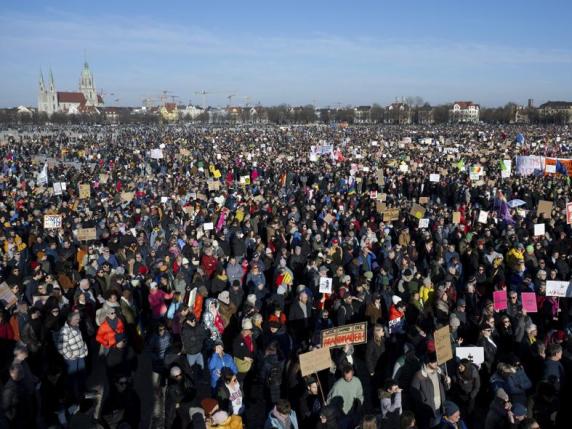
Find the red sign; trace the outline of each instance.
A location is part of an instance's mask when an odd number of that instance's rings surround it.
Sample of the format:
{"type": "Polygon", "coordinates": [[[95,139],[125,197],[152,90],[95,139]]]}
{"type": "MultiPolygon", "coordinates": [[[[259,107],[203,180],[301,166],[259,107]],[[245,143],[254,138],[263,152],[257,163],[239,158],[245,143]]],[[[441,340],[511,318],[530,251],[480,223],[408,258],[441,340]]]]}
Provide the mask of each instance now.
{"type": "Polygon", "coordinates": [[[508,306],[507,301],[507,295],[506,290],[502,290],[493,292],[494,310],[499,311],[507,309],[508,306]]]}
{"type": "Polygon", "coordinates": [[[521,294],[522,306],[523,310],[524,310],[528,313],[535,313],[539,310],[537,310],[537,305],[536,294],[533,292],[522,292],[521,294]]]}

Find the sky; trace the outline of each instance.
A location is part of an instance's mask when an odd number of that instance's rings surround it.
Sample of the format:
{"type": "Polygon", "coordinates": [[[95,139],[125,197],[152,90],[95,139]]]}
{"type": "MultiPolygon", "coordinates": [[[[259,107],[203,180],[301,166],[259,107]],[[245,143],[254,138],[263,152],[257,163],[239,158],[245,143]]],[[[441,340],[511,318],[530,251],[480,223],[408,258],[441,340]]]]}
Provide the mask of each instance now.
{"type": "Polygon", "coordinates": [[[510,101],[523,104],[532,97],[537,105],[548,100],[572,100],[572,39],[569,32],[572,3],[568,0],[552,0],[548,2],[481,0],[477,2],[442,0],[431,2],[424,0],[397,1],[367,0],[360,2],[310,0],[281,2],[252,0],[236,2],[117,0],[84,1],[80,0],[1,0],[0,8],[0,107],[37,104],[38,79],[41,70],[46,79],[51,68],[58,90],[77,91],[84,60],[89,62],[98,92],[102,91],[107,105],[140,106],[145,97],[157,97],[167,90],[180,103],[202,104],[201,90],[210,92],[207,99],[209,105],[226,105],[228,94],[237,94],[232,104],[259,103],[270,105],[285,103],[293,105],[313,104],[318,106],[387,104],[401,97],[418,96],[434,105],[459,100],[471,100],[485,106],[503,105],[510,101]]]}

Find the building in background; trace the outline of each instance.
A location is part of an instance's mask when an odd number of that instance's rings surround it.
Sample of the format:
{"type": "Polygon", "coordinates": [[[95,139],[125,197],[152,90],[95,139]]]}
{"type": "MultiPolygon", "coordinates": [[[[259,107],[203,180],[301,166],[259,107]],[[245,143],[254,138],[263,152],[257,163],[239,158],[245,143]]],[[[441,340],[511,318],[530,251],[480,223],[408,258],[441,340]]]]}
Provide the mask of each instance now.
{"type": "Polygon", "coordinates": [[[572,123],[572,102],[564,101],[549,101],[539,106],[539,113],[541,122],[547,122],[563,124],[572,123]]]}
{"type": "Polygon", "coordinates": [[[479,123],[479,118],[480,106],[476,104],[471,101],[455,101],[452,107],[449,111],[449,122],[458,123],[479,123]]]}
{"type": "Polygon", "coordinates": [[[97,94],[93,77],[87,62],[85,62],[80,79],[78,92],[71,92],[57,91],[55,86],[54,77],[50,69],[49,80],[47,87],[42,73],[40,72],[38,102],[38,112],[44,112],[49,115],[59,112],[71,114],[88,113],[99,113],[98,108],[103,107],[104,103],[102,97],[97,94]]]}

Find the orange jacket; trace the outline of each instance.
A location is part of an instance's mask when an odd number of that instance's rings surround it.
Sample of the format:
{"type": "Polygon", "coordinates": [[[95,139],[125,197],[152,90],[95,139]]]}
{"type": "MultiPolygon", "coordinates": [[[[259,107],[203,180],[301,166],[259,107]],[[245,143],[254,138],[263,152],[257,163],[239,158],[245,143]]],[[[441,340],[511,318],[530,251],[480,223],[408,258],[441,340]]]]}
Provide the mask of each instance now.
{"type": "Polygon", "coordinates": [[[116,330],[113,330],[106,319],[99,327],[97,332],[96,339],[101,345],[107,349],[109,349],[115,346],[117,342],[116,339],[116,334],[124,334],[124,325],[121,319],[117,319],[117,325],[116,330]]]}
{"type": "Polygon", "coordinates": [[[204,297],[201,295],[197,293],[194,306],[193,311],[197,320],[200,321],[201,319],[202,314],[203,310],[204,297]]]}

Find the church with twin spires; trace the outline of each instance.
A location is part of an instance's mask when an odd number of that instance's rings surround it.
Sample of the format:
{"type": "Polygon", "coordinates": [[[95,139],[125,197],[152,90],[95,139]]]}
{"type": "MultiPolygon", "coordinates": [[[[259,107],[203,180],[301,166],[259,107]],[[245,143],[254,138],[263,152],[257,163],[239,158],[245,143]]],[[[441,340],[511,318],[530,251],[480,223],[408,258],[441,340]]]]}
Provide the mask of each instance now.
{"type": "Polygon", "coordinates": [[[67,92],[57,91],[55,85],[51,69],[47,86],[44,80],[43,73],[40,73],[38,103],[38,112],[45,112],[49,115],[58,112],[70,114],[89,113],[99,113],[98,108],[103,107],[104,103],[102,97],[97,94],[92,74],[90,70],[87,62],[85,62],[81,75],[79,86],[79,92],[67,92]]]}

